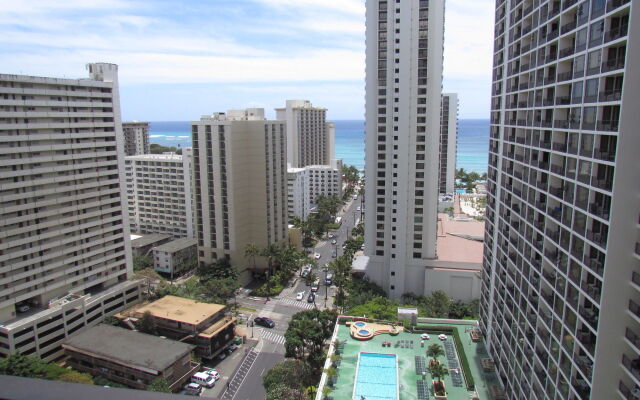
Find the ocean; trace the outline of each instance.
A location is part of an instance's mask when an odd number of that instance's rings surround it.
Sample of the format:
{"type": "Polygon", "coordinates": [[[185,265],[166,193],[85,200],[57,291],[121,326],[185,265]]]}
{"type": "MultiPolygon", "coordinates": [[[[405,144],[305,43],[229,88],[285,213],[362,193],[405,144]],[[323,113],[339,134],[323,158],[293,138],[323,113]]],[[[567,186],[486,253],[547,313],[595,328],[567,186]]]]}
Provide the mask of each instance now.
{"type": "MultiPolygon", "coordinates": [[[[461,119],[458,124],[457,163],[456,167],[475,172],[482,173],[487,171],[489,130],[489,120],[479,119],[461,119]]],[[[336,126],[336,157],[342,159],[345,164],[355,166],[359,169],[364,169],[364,120],[338,120],[334,122],[336,126]]],[[[187,147],[191,146],[190,121],[159,121],[150,123],[150,142],[166,146],[187,147]]]]}

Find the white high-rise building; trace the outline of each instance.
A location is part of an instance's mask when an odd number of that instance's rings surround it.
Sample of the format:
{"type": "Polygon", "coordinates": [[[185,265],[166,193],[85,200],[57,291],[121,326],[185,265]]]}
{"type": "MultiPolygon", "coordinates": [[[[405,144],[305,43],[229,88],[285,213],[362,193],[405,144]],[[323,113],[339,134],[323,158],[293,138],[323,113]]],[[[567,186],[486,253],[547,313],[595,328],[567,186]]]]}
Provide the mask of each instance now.
{"type": "Polygon", "coordinates": [[[441,105],[441,121],[439,165],[439,194],[453,194],[455,185],[456,156],[458,125],[458,97],[456,93],[443,93],[441,105]]]}
{"type": "Polygon", "coordinates": [[[382,286],[391,296],[397,298],[406,292],[423,293],[425,273],[424,260],[436,257],[438,181],[439,172],[440,113],[442,74],[444,22],[444,2],[423,0],[366,0],[366,129],[365,254],[370,257],[366,275],[382,286]]]}
{"type": "Polygon", "coordinates": [[[286,244],[288,236],[287,198],[286,134],[284,121],[265,120],[264,109],[246,109],[214,114],[192,123],[194,162],[194,188],[199,261],[202,265],[211,264],[217,259],[228,258],[233,266],[237,268],[243,282],[249,281],[252,272],[259,273],[266,271],[266,260],[258,257],[254,268],[253,259],[245,257],[246,246],[252,244],[262,249],[271,244],[286,244]]]}
{"type": "Polygon", "coordinates": [[[286,108],[279,108],[275,110],[277,115],[276,119],[285,121],[287,133],[287,161],[293,169],[313,165],[332,165],[335,157],[335,127],[333,123],[326,121],[326,108],[314,107],[308,100],[286,100],[286,108]]]}
{"type": "Polygon", "coordinates": [[[304,220],[308,218],[309,214],[314,211],[318,196],[335,196],[340,199],[342,195],[342,186],[341,169],[336,166],[322,165],[316,166],[309,166],[302,168],[288,168],[288,211],[289,219],[295,216],[304,220]]]}
{"type": "Polygon", "coordinates": [[[0,356],[18,352],[51,360],[62,355],[61,342],[69,335],[88,325],[95,324],[141,298],[138,283],[126,281],[132,272],[128,222],[124,200],[124,158],[118,87],[117,64],[88,64],[89,79],[66,79],[0,74],[0,356]]]}
{"type": "Polygon", "coordinates": [[[480,323],[509,399],[639,399],[640,378],[640,160],[638,156],[640,116],[640,4],[634,0],[500,1],[496,2],[496,16],[488,179],[488,194],[480,323]]]}
{"type": "Polygon", "coordinates": [[[150,153],[149,130],[149,122],[142,122],[134,121],[132,122],[123,122],[122,124],[124,137],[125,155],[127,156],[131,156],[150,153]]]}
{"type": "Polygon", "coordinates": [[[192,180],[193,154],[191,148],[184,148],[181,156],[174,153],[137,155],[125,158],[129,220],[132,232],[146,234],[169,234],[176,238],[194,238],[193,217],[192,180]]]}

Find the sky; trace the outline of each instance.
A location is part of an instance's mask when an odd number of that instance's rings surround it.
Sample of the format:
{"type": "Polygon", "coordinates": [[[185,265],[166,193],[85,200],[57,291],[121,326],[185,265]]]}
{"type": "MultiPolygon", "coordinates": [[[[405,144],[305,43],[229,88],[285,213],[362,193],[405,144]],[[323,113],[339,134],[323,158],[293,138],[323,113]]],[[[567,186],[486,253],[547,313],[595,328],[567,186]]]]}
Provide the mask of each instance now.
{"type": "MultiPolygon", "coordinates": [[[[364,0],[191,0],[175,1],[153,0],[0,0],[0,73],[79,78],[88,76],[84,66],[90,62],[107,62],[119,64],[122,120],[168,121],[173,120],[197,120],[203,115],[235,108],[264,107],[269,117],[274,117],[274,108],[283,106],[286,99],[303,98],[328,109],[328,119],[364,119],[364,76],[365,43],[364,0]]],[[[492,61],[494,0],[446,0],[443,91],[459,93],[461,118],[488,118],[489,112],[492,61]]]]}

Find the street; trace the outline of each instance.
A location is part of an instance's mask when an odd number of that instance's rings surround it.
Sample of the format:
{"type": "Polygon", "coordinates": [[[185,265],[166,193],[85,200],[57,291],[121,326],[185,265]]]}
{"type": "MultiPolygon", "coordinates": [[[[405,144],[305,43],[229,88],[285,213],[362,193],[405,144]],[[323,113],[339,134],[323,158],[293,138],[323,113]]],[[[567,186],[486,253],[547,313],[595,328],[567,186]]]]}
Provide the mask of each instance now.
{"type": "MultiPolygon", "coordinates": [[[[224,377],[220,382],[226,386],[229,381],[229,387],[220,398],[227,400],[264,400],[266,395],[262,382],[262,377],[275,365],[284,359],[285,349],[285,342],[284,335],[291,317],[298,312],[316,307],[323,309],[332,306],[335,288],[324,285],[325,272],[321,269],[333,259],[332,254],[335,249],[338,256],[342,254],[342,245],[347,238],[347,231],[351,232],[356,223],[360,218],[360,212],[355,210],[361,205],[361,195],[357,200],[351,199],[338,214],[342,219],[342,225],[335,233],[336,245],[331,245],[331,239],[326,238],[318,242],[309,256],[313,257],[314,253],[319,253],[321,257],[317,261],[319,267],[313,271],[320,278],[321,284],[314,303],[307,303],[307,297],[311,289],[297,273],[288,287],[283,290],[280,295],[267,301],[263,298],[241,295],[237,297],[238,306],[258,310],[247,316],[249,320],[258,316],[271,318],[276,324],[274,328],[267,328],[259,326],[246,327],[248,339],[252,337],[261,341],[255,348],[255,354],[250,354],[234,377],[224,377]],[[306,292],[303,300],[296,300],[296,294],[302,291],[306,292]]],[[[203,396],[213,397],[213,392],[206,391],[203,396]]]]}

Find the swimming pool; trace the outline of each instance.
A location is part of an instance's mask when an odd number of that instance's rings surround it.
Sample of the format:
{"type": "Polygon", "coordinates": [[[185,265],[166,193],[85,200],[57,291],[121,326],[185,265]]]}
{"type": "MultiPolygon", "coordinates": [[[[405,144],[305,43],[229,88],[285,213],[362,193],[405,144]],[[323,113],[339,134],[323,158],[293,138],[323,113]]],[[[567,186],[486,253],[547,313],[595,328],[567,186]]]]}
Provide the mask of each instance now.
{"type": "Polygon", "coordinates": [[[459,194],[466,194],[466,189],[456,189],[456,193],[459,194]]]}
{"type": "Polygon", "coordinates": [[[397,356],[393,354],[386,354],[370,353],[360,352],[359,357],[353,395],[353,400],[361,400],[363,396],[366,400],[398,400],[398,394],[397,356]]]}

